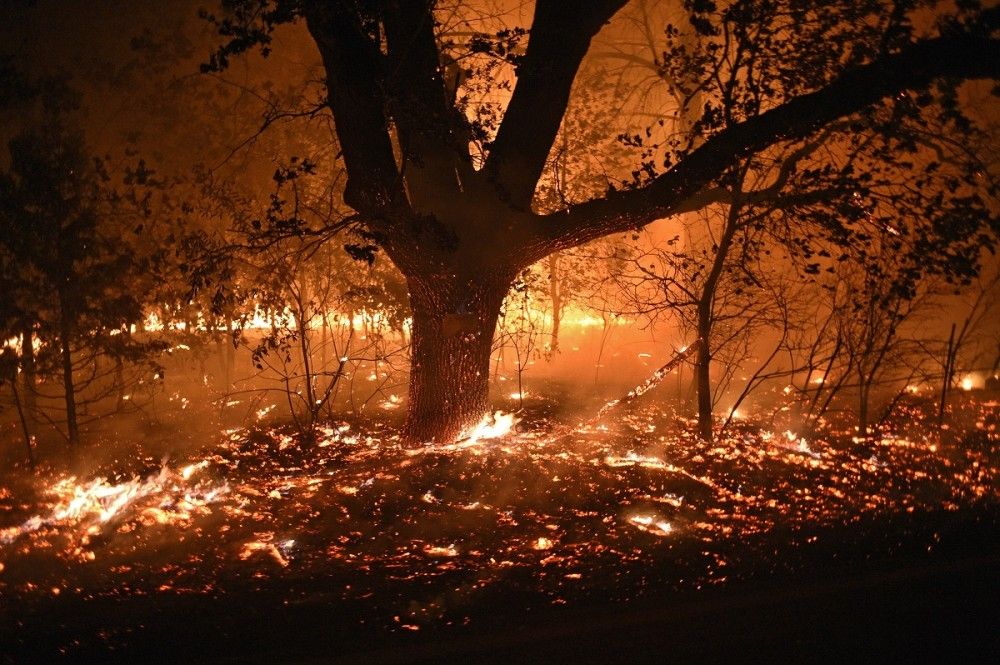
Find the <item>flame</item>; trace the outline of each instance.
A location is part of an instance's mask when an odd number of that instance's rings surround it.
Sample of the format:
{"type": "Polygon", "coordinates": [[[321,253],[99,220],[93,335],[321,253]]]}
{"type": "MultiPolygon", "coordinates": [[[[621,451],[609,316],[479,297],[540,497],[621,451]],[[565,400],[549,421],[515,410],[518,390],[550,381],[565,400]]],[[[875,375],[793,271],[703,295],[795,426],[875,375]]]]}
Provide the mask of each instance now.
{"type": "Polygon", "coordinates": [[[517,421],[513,413],[505,413],[501,411],[497,411],[493,414],[487,414],[471,431],[467,436],[462,437],[467,444],[472,444],[482,440],[497,439],[509,435],[517,421]]]}
{"type": "Polygon", "coordinates": [[[974,381],[972,375],[968,375],[963,378],[961,382],[961,386],[962,390],[967,391],[971,391],[974,386],[974,381]]]}
{"type": "Polygon", "coordinates": [[[270,412],[276,408],[276,404],[273,404],[256,410],[256,419],[259,421],[264,419],[270,412]]]}
{"type": "Polygon", "coordinates": [[[384,410],[393,410],[397,409],[401,406],[402,400],[398,395],[394,394],[390,394],[387,400],[383,401],[379,406],[384,410]]]}
{"type": "Polygon", "coordinates": [[[637,465],[645,468],[658,469],[666,469],[670,468],[663,460],[657,457],[637,454],[633,451],[629,451],[624,457],[609,455],[605,457],[605,464],[611,467],[620,467],[633,466],[637,465]]]}
{"type": "Polygon", "coordinates": [[[9,544],[23,535],[48,526],[77,525],[90,534],[98,533],[103,525],[107,524],[141,499],[157,494],[165,494],[157,506],[148,506],[142,514],[158,523],[188,520],[194,508],[213,502],[226,491],[226,486],[185,490],[179,484],[188,481],[194,472],[209,465],[207,460],[185,467],[176,474],[165,465],[157,473],[144,478],[138,477],[116,485],[103,478],[98,478],[81,484],[74,475],[56,481],[46,492],[55,499],[48,515],[36,515],[26,520],[20,525],[0,530],[0,544],[9,544]],[[181,495],[176,499],[171,495],[181,495]]]}
{"type": "Polygon", "coordinates": [[[673,532],[673,528],[671,524],[654,516],[646,515],[634,515],[628,519],[629,523],[635,526],[641,530],[660,537],[669,535],[673,532]]]}
{"type": "Polygon", "coordinates": [[[289,550],[294,544],[295,540],[287,540],[279,545],[272,542],[273,537],[273,533],[256,534],[258,539],[250,541],[244,544],[239,555],[240,560],[247,560],[255,554],[259,552],[269,555],[280,567],[284,568],[289,565],[289,561],[283,550],[289,550]]]}
{"type": "MultiPolygon", "coordinates": [[[[486,414],[477,425],[461,435],[455,443],[445,444],[429,444],[419,448],[409,450],[405,453],[409,456],[427,454],[452,453],[474,447],[481,442],[503,438],[511,434],[518,420],[513,413],[505,413],[497,410],[494,414],[486,414]]],[[[478,454],[478,451],[474,450],[474,454],[478,454]]]]}
{"type": "Polygon", "coordinates": [[[208,460],[204,460],[198,463],[185,466],[180,473],[181,477],[185,480],[189,480],[190,478],[195,472],[208,466],[208,460]]]}
{"type": "MultiPolygon", "coordinates": [[[[781,561],[786,533],[856,524],[858,516],[928,509],[956,510],[997,497],[997,467],[986,450],[971,449],[958,454],[934,442],[937,433],[881,436],[864,447],[841,445],[852,432],[845,428],[830,436],[816,429],[805,438],[789,423],[747,413],[746,428],[706,443],[689,432],[670,433],[674,414],[655,405],[627,410],[616,427],[530,426],[512,438],[465,448],[462,443],[424,450],[455,450],[454,457],[420,465],[393,429],[368,429],[333,423],[319,426],[320,442],[290,436],[286,428],[226,430],[210,451],[145,477],[119,482],[58,478],[41,481],[53,498],[16,518],[17,529],[0,532],[0,586],[18,602],[32,594],[94,594],[94,580],[107,580],[117,594],[223,593],[271,576],[291,596],[328,577],[332,564],[351,583],[343,598],[391,607],[396,598],[456,598],[459,602],[511,579],[505,571],[525,571],[533,590],[564,594],[571,580],[589,595],[588,579],[602,580],[610,571],[679,561],[684,584],[723,583],[731,573],[759,570],[759,562],[726,561],[723,556],[746,543],[775,543],[764,562],[781,561]],[[232,488],[217,506],[206,507],[227,489],[220,478],[228,478],[232,488]],[[25,525],[39,529],[7,547],[25,525]],[[542,493],[519,481],[536,478],[542,493]],[[186,558],[167,548],[182,542],[186,558]],[[688,561],[697,561],[699,572],[690,577],[688,561]],[[453,583],[461,575],[473,582],[467,586],[453,583]],[[336,509],[336,519],[315,519],[336,509]],[[87,543],[99,530],[107,533],[87,543]]],[[[472,441],[510,435],[514,414],[493,413],[471,432],[472,441]]],[[[419,601],[402,605],[403,620],[436,621],[437,607],[419,601]]],[[[30,503],[13,488],[0,487],[0,506],[30,503]]],[[[982,402],[979,418],[992,417],[997,401],[982,402]]]]}
{"type": "Polygon", "coordinates": [[[428,556],[435,557],[453,557],[458,556],[459,553],[454,544],[446,546],[432,546],[428,545],[423,548],[424,553],[428,556]]]}

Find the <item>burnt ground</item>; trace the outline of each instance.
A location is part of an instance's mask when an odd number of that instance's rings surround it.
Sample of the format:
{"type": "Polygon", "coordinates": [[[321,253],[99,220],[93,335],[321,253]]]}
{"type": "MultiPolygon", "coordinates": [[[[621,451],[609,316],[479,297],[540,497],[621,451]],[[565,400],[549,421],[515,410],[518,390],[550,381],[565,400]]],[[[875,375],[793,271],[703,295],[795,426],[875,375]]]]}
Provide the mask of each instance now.
{"type": "Polygon", "coordinates": [[[281,427],[229,431],[161,461],[163,440],[75,475],[51,468],[28,481],[7,478],[0,494],[0,662],[536,662],[853,660],[997,662],[1000,588],[1000,443],[996,438],[997,402],[971,395],[952,417],[965,428],[944,441],[927,433],[920,410],[911,410],[899,429],[864,442],[836,433],[814,438],[765,430],[761,423],[744,423],[714,444],[701,443],[669,409],[653,404],[622,411],[609,424],[567,427],[542,408],[526,414],[514,433],[503,438],[416,452],[401,448],[391,424],[332,424],[310,440],[281,427]]]}
{"type": "MultiPolygon", "coordinates": [[[[74,662],[401,662],[709,662],[733,658],[742,661],[822,661],[997,662],[1000,646],[998,599],[1000,595],[1000,560],[995,513],[964,521],[924,515],[918,522],[943,534],[940,547],[932,553],[909,552],[886,559],[837,564],[833,552],[816,551],[806,570],[704,590],[655,594],[631,603],[591,598],[586,606],[554,609],[514,591],[496,594],[468,626],[440,626],[416,633],[387,630],[360,622],[366,608],[327,601],[320,587],[311,599],[289,603],[280,589],[261,589],[220,598],[165,596],[93,601],[39,602],[20,608],[15,626],[4,628],[5,662],[51,662],[55,645],[72,645],[67,654],[74,662]],[[118,633],[114,648],[96,636],[118,633]]],[[[873,531],[912,528],[913,524],[869,524],[873,531]]],[[[876,551],[882,543],[861,543],[853,546],[876,551]]],[[[838,533],[823,539],[836,544],[838,533]]]]}

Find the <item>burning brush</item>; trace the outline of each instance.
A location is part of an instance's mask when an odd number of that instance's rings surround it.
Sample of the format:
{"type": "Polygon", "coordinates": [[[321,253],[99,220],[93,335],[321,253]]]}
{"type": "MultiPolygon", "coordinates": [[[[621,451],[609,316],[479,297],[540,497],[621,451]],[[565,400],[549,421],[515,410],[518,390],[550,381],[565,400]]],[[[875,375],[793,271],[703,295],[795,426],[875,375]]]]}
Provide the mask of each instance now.
{"type": "Polygon", "coordinates": [[[201,507],[213,502],[226,493],[229,488],[224,484],[217,486],[203,482],[190,486],[189,479],[208,465],[207,460],[173,471],[165,463],[158,472],[144,478],[138,477],[122,483],[113,483],[104,477],[81,483],[74,475],[62,478],[50,486],[46,493],[51,497],[50,508],[46,514],[36,514],[19,525],[0,530],[0,544],[9,545],[25,535],[47,527],[73,526],[95,536],[107,524],[138,503],[144,503],[141,516],[161,524],[187,520],[201,507]]]}

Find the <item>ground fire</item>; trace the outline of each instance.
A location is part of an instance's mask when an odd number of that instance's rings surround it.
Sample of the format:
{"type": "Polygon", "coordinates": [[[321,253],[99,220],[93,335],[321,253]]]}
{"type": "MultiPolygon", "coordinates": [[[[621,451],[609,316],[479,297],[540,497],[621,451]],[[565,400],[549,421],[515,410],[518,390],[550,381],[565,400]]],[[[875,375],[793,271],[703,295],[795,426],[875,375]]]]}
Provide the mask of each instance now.
{"type": "Polygon", "coordinates": [[[989,660],[996,653],[1000,559],[1000,104],[1000,8],[976,1],[682,0],[181,0],[159,3],[42,0],[5,4],[0,39],[0,662],[637,662],[989,660]]]}

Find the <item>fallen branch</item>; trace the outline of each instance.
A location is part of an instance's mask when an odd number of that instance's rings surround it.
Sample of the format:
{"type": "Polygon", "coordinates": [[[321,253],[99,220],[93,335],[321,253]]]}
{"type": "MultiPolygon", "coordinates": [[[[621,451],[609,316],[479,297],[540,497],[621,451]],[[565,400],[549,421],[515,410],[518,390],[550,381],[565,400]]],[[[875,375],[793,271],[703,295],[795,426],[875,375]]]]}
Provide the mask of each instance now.
{"type": "Polygon", "coordinates": [[[624,397],[608,402],[599,410],[597,414],[588,424],[594,424],[610,411],[621,405],[630,403],[661,383],[663,379],[701,345],[703,341],[699,339],[689,345],[679,350],[668,362],[653,373],[648,379],[631,390],[624,397]]]}

